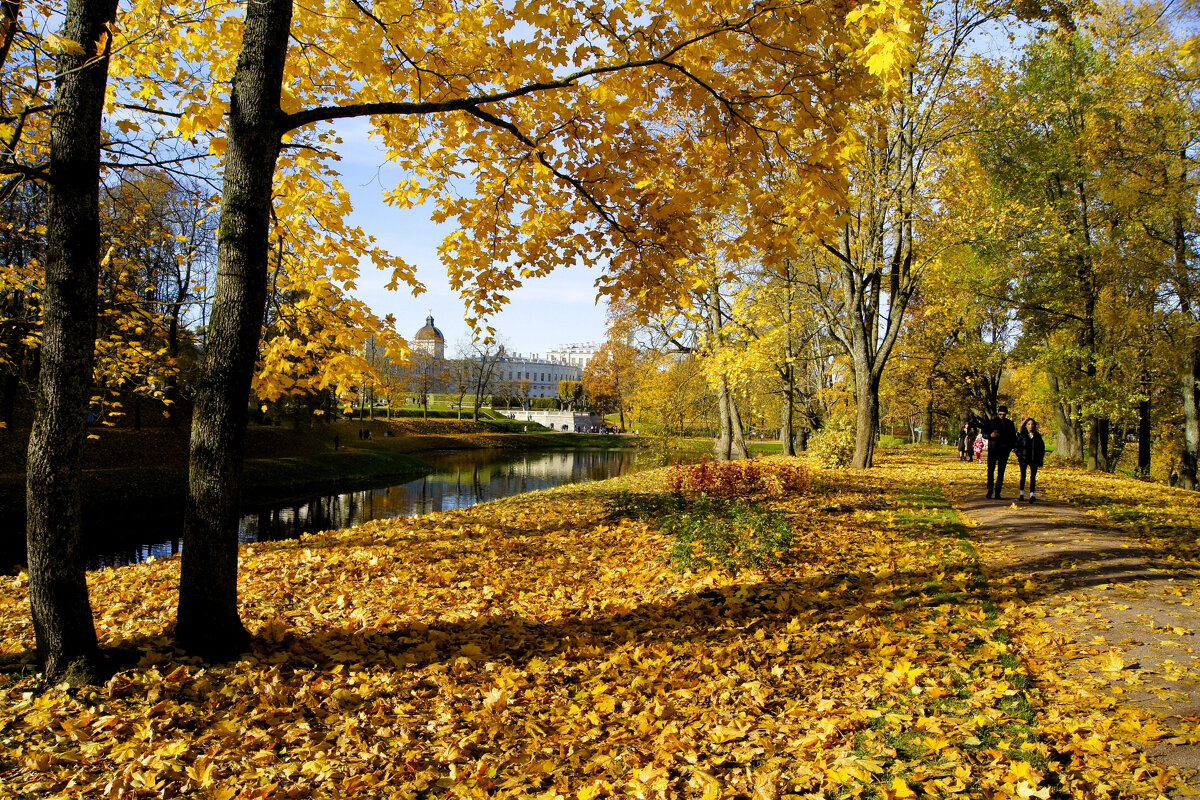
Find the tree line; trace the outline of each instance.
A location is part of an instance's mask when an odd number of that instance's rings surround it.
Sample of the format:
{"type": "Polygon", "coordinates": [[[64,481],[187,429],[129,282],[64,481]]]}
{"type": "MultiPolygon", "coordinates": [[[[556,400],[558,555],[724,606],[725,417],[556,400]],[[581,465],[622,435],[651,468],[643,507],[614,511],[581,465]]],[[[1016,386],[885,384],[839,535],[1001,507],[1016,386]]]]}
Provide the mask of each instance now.
{"type": "MultiPolygon", "coordinates": [[[[848,166],[848,202],[822,236],[796,237],[783,219],[777,222],[787,241],[759,240],[757,247],[732,249],[755,221],[729,214],[707,226],[708,251],[688,265],[693,281],[669,303],[649,314],[635,303],[614,307],[616,343],[636,329],[654,358],[631,372],[626,382],[643,420],[664,430],[712,430],[718,458],[745,454],[745,429],[778,431],[786,453],[826,427],[853,434],[853,466],[869,467],[881,431],[898,427],[914,440],[953,439],[961,424],[991,417],[1004,402],[1053,431],[1056,456],[1102,471],[1126,467],[1197,489],[1200,318],[1197,314],[1197,138],[1200,128],[1194,7],[1173,3],[1111,4],[1087,14],[1061,6],[1042,9],[1053,24],[1023,27],[1021,43],[989,57],[979,47],[1014,23],[1018,10],[994,5],[928,4],[921,37],[903,85],[855,111],[860,137],[848,166]]],[[[786,174],[760,191],[794,192],[786,174]]]]}

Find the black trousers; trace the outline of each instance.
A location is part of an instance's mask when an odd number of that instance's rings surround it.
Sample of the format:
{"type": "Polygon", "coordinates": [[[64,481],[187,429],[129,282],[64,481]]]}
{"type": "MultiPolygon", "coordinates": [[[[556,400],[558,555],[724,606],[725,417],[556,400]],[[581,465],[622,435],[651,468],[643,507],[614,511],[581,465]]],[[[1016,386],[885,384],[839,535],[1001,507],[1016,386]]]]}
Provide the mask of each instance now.
{"type": "Polygon", "coordinates": [[[998,447],[993,444],[988,447],[988,457],[987,490],[989,494],[1000,495],[1001,489],[1011,449],[998,447]]]}
{"type": "Polygon", "coordinates": [[[1024,492],[1026,483],[1026,472],[1028,468],[1029,486],[1029,492],[1031,496],[1036,493],[1036,479],[1038,468],[1036,465],[1028,465],[1022,462],[1020,465],[1020,491],[1024,492]]]}

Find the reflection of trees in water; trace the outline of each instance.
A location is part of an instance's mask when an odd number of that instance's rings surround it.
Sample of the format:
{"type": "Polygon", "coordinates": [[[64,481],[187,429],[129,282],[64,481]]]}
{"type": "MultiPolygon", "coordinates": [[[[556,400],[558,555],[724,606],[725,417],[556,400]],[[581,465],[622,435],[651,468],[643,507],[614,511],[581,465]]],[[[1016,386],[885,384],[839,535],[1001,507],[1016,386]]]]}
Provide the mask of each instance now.
{"type": "Polygon", "coordinates": [[[307,532],[343,528],[371,520],[450,510],[504,497],[573,482],[603,479],[626,473],[637,465],[636,454],[628,451],[587,451],[524,453],[515,458],[490,451],[456,451],[431,454],[426,459],[435,467],[434,472],[408,483],[384,488],[351,492],[316,499],[293,508],[266,510],[253,519],[243,521],[243,539],[247,541],[292,538],[307,532]]]}
{"type": "MultiPolygon", "coordinates": [[[[239,540],[244,543],[296,538],[305,533],[344,528],[372,520],[449,510],[567,483],[606,479],[638,468],[638,454],[633,451],[560,451],[514,454],[501,451],[452,451],[428,454],[425,459],[435,467],[433,472],[417,480],[394,486],[311,497],[304,501],[255,509],[240,520],[239,540]]],[[[162,532],[180,530],[181,522],[177,508],[165,508],[135,520],[126,513],[114,514],[89,524],[88,538],[98,545],[88,567],[116,566],[179,553],[182,544],[177,534],[168,538],[162,532]]]]}

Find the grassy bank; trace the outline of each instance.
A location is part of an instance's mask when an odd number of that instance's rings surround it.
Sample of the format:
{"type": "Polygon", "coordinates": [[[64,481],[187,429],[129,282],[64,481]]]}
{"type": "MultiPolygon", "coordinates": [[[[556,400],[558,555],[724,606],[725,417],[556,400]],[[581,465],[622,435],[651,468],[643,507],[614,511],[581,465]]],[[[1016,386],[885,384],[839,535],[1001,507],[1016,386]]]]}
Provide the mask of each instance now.
{"type": "MultiPolygon", "coordinates": [[[[431,450],[495,448],[528,449],[555,448],[609,448],[634,445],[632,437],[550,432],[541,426],[504,419],[475,422],[450,418],[404,418],[392,420],[339,421],[299,428],[253,425],[247,431],[245,470],[247,502],[266,503],[312,491],[336,487],[355,488],[388,479],[415,477],[429,471],[419,453],[431,450]]],[[[186,490],[188,430],[97,428],[84,447],[84,505],[94,508],[169,500],[182,497],[186,490]]],[[[25,444],[29,432],[0,432],[0,514],[9,519],[23,514],[25,444]]]]}

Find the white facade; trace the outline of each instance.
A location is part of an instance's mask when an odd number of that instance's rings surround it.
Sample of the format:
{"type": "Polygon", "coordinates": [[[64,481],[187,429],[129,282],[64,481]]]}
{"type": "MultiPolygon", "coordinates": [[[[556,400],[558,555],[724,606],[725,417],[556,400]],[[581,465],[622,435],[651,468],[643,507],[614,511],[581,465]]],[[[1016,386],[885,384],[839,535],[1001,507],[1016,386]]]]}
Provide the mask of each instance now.
{"type": "Polygon", "coordinates": [[[587,363],[601,348],[601,343],[590,342],[586,343],[576,343],[561,345],[546,352],[546,359],[552,362],[577,366],[582,370],[586,367],[587,363]]]}
{"type": "Polygon", "coordinates": [[[594,414],[567,411],[533,410],[528,411],[520,410],[494,409],[497,413],[517,421],[535,422],[556,431],[581,432],[589,432],[592,428],[601,426],[605,423],[603,417],[594,414]]]}
{"type": "Polygon", "coordinates": [[[533,357],[525,358],[517,354],[500,359],[495,370],[495,381],[511,390],[512,395],[520,395],[521,382],[527,379],[530,383],[528,397],[554,397],[558,395],[558,383],[563,380],[578,381],[582,380],[583,367],[533,357]]]}
{"type": "MultiPolygon", "coordinates": [[[[521,395],[522,381],[529,381],[528,397],[557,397],[559,381],[581,381],[587,362],[602,348],[600,343],[589,342],[561,345],[547,352],[543,359],[532,353],[527,357],[517,354],[506,356],[497,363],[493,380],[495,394],[506,393],[516,396],[521,395]]],[[[426,318],[425,326],[418,330],[410,341],[410,346],[414,352],[424,353],[440,361],[445,359],[445,337],[436,326],[431,312],[426,318]]]]}

